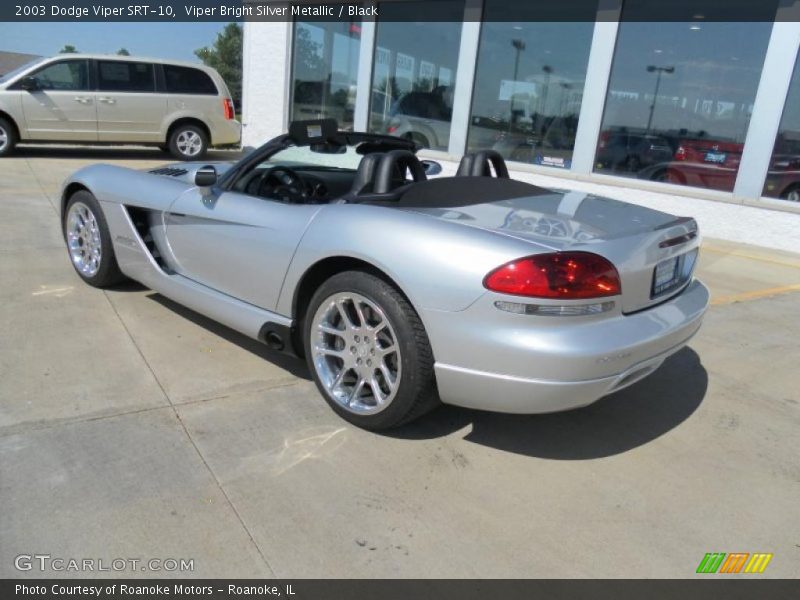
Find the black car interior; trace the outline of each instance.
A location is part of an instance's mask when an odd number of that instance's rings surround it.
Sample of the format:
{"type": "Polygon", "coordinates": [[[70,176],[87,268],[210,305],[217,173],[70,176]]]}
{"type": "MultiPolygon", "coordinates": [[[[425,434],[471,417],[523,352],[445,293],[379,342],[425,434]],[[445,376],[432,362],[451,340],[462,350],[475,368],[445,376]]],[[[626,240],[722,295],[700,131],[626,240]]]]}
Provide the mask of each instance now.
{"type": "Polygon", "coordinates": [[[495,150],[482,150],[465,154],[461,160],[455,176],[428,180],[425,166],[414,153],[417,149],[412,142],[386,136],[338,131],[337,123],[332,118],[291,123],[287,138],[299,146],[307,146],[314,152],[333,154],[344,152],[347,145],[356,146],[356,152],[362,155],[357,170],[313,165],[276,166],[244,173],[234,185],[234,189],[248,194],[290,203],[363,203],[409,207],[453,207],[530,195],[539,195],[548,191],[533,185],[510,179],[507,166],[502,156],[495,150]]]}

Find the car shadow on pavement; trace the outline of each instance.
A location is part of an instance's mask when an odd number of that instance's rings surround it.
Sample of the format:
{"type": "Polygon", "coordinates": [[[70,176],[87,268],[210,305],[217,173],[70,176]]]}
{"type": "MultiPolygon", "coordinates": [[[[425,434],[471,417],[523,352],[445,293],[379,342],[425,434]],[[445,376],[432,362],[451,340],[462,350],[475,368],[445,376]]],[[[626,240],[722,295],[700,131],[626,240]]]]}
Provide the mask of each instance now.
{"type": "MultiPolygon", "coordinates": [[[[306,380],[312,380],[304,360],[272,350],[265,344],[250,338],[230,328],[200,314],[157,293],[153,292],[146,297],[160,304],[171,311],[233,344],[250,352],[263,359],[268,361],[285,370],[294,376],[306,380]]],[[[121,286],[119,290],[125,290],[121,286]]]]}
{"type": "MultiPolygon", "coordinates": [[[[15,148],[12,157],[29,158],[84,159],[91,159],[99,161],[112,160],[136,160],[159,161],[166,163],[179,161],[168,153],[154,147],[125,147],[111,146],[107,147],[93,146],[76,146],[20,145],[15,148]]],[[[243,152],[236,150],[212,150],[208,151],[204,159],[211,162],[237,160],[243,156],[243,152]]]]}
{"type": "Polygon", "coordinates": [[[401,429],[384,433],[393,437],[408,439],[428,439],[442,437],[471,424],[472,430],[463,438],[471,442],[493,448],[527,456],[559,460],[582,460],[600,458],[619,454],[650,442],[676,427],[692,415],[704,399],[708,384],[708,375],[695,352],[687,347],[672,356],[655,373],[628,388],[606,397],[587,407],[566,412],[538,415],[512,415],[469,410],[446,406],[401,429]]]}
{"type": "MultiPolygon", "coordinates": [[[[667,360],[655,373],[625,389],[601,399],[592,405],[579,409],[557,413],[534,415],[515,415],[472,410],[446,405],[405,426],[377,434],[398,439],[423,440],[440,438],[470,426],[471,430],[462,439],[484,446],[526,456],[557,460],[588,460],[620,454],[653,441],[678,426],[692,415],[702,403],[708,387],[708,375],[696,352],[689,347],[685,347],[667,360]]],[[[180,316],[304,380],[311,380],[305,361],[270,349],[265,344],[258,342],[153,291],[147,297],[180,316]]],[[[117,291],[138,291],[146,288],[134,282],[114,286],[117,291]]]]}

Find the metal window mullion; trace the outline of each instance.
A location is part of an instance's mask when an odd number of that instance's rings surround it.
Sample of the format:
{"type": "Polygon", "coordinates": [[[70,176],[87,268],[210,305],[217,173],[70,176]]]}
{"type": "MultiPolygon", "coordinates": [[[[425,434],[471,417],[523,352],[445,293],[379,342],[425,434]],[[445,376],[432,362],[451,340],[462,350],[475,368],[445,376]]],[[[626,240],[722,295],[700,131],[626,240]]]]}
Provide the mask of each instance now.
{"type": "Polygon", "coordinates": [[[448,153],[453,156],[458,157],[465,154],[474,84],[481,27],[481,19],[483,12],[484,0],[466,0],[462,28],[454,91],[454,98],[451,119],[451,126],[448,147],[448,153]]]}
{"type": "Polygon", "coordinates": [[[597,142],[600,132],[619,26],[619,20],[623,0],[600,0],[591,45],[585,80],[571,167],[573,172],[590,174],[593,168],[597,142]]]}
{"type": "Polygon", "coordinates": [[[772,156],[794,70],[795,60],[800,49],[800,21],[782,20],[788,16],[780,12],[787,9],[781,8],[778,14],[779,21],[774,23],[770,38],[747,132],[740,164],[734,188],[734,197],[757,199],[761,197],[772,156]]]}
{"type": "MultiPolygon", "coordinates": [[[[356,92],[356,98],[354,110],[354,131],[367,131],[369,124],[369,116],[372,86],[372,76],[375,52],[376,22],[372,16],[367,20],[363,20],[361,26],[356,92]]],[[[367,4],[364,6],[376,6],[376,4],[367,4]]]]}

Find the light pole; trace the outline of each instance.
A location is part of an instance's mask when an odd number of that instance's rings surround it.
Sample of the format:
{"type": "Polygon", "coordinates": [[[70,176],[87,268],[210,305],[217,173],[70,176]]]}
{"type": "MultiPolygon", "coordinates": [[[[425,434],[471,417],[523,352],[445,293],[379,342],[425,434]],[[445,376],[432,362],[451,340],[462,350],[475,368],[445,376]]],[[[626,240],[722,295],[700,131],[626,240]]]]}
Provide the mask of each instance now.
{"type": "Polygon", "coordinates": [[[548,96],[550,79],[551,74],[554,69],[550,65],[545,65],[541,68],[545,75],[544,92],[543,90],[541,113],[542,117],[545,116],[547,100],[548,96]]]}
{"type": "Polygon", "coordinates": [[[675,70],[675,66],[661,66],[649,65],[647,68],[647,72],[651,73],[656,72],[657,74],[655,87],[653,101],[650,107],[648,121],[646,130],[649,134],[652,125],[653,117],[658,95],[662,73],[672,74],[675,70]]]}
{"type": "Polygon", "coordinates": [[[519,66],[521,52],[526,49],[526,45],[523,39],[512,39],[511,43],[515,51],[515,58],[513,76],[513,81],[510,101],[509,106],[509,120],[508,131],[510,132],[512,128],[514,116],[514,98],[516,94],[516,88],[519,66]]]}
{"type": "Polygon", "coordinates": [[[561,82],[560,87],[562,88],[562,92],[560,106],[560,116],[566,116],[566,114],[569,102],[569,98],[568,93],[572,86],[569,82],[561,82]]]}

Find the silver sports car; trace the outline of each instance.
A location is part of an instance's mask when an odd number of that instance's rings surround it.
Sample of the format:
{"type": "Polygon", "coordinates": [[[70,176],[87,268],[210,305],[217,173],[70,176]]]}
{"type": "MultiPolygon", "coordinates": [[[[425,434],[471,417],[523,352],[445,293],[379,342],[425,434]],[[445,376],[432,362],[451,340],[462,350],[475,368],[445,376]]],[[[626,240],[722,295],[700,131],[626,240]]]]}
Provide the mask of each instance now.
{"type": "Polygon", "coordinates": [[[708,303],[708,290],[692,276],[700,244],[696,221],[585,193],[548,190],[511,179],[500,155],[489,150],[465,155],[455,176],[430,178],[441,166],[417,159],[413,142],[387,136],[339,131],[334,121],[294,122],[288,131],[236,163],[183,163],[143,172],[105,164],[80,169],[64,183],[60,210],[69,256],[79,276],[91,286],[107,286],[129,277],[192,309],[279,350],[303,356],[322,395],[338,415],[359,426],[372,429],[395,427],[418,417],[442,402],[472,408],[515,413],[541,413],[582,407],[647,377],[697,332],[708,303]]]}

